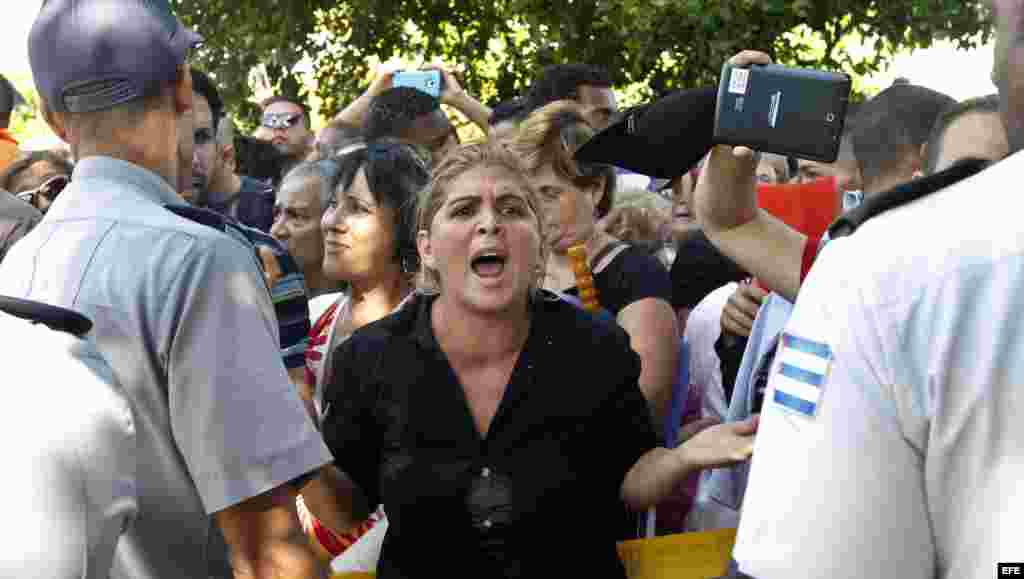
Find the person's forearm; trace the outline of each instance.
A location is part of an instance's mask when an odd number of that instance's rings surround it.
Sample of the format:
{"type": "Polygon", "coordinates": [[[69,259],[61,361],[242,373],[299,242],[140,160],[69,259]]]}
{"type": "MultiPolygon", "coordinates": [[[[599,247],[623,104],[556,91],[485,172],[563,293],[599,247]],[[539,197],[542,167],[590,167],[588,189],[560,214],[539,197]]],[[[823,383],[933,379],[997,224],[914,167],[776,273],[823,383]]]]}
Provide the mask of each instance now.
{"type": "Polygon", "coordinates": [[[451,102],[451,106],[458,110],[475,124],[482,129],[486,135],[489,130],[489,121],[492,114],[492,110],[467,93],[463,92],[451,102]]]}
{"type": "Polygon", "coordinates": [[[708,234],[734,228],[754,220],[759,212],[756,195],[756,181],[752,171],[750,178],[739,183],[718,177],[722,175],[732,175],[737,172],[736,166],[742,163],[750,163],[749,160],[738,159],[733,155],[731,147],[716,146],[712,150],[702,171],[694,194],[696,209],[695,213],[699,224],[708,234]]]}
{"type": "Polygon", "coordinates": [[[306,484],[301,493],[307,508],[321,523],[336,533],[345,533],[366,519],[371,515],[370,507],[357,488],[340,470],[333,466],[324,466],[316,477],[306,484]]]}
{"type": "Polygon", "coordinates": [[[326,570],[322,567],[313,554],[311,548],[305,535],[301,532],[291,535],[287,538],[266,545],[264,551],[254,563],[247,566],[235,565],[234,572],[234,579],[324,579],[328,577],[326,570]]]}
{"type": "Polygon", "coordinates": [[[333,121],[356,127],[362,127],[364,120],[368,113],[373,98],[368,92],[363,94],[347,106],[339,113],[335,117],[333,121]]]}
{"type": "Polygon", "coordinates": [[[683,446],[671,450],[661,447],[653,449],[642,456],[626,475],[621,488],[621,497],[628,507],[635,512],[641,512],[670,496],[678,482],[697,469],[689,463],[683,446]]]}

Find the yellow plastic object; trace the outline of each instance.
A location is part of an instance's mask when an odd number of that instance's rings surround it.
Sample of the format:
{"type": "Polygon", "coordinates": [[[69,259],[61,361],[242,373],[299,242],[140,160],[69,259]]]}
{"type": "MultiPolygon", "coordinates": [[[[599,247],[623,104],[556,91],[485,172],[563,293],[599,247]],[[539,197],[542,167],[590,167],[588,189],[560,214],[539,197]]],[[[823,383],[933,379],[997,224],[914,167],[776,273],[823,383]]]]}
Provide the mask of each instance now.
{"type": "Polygon", "coordinates": [[[708,579],[720,577],[726,574],[736,535],[737,529],[720,529],[711,531],[678,534],[621,542],[617,545],[620,558],[623,562],[629,579],[708,579]]]}
{"type": "Polygon", "coordinates": [[[579,293],[579,297],[585,310],[591,313],[597,312],[600,308],[597,291],[589,264],[585,246],[581,244],[569,248],[567,252],[576,280],[576,286],[579,293]]]}

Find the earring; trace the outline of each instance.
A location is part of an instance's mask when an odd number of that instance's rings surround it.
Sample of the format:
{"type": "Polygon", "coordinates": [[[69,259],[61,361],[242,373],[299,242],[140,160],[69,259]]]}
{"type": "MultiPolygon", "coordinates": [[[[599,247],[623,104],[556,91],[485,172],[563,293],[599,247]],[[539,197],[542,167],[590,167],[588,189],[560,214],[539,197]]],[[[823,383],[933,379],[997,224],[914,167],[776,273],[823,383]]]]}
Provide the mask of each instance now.
{"type": "Polygon", "coordinates": [[[400,265],[403,272],[407,274],[412,274],[416,273],[419,269],[418,264],[416,259],[410,256],[406,255],[401,258],[400,265]]]}

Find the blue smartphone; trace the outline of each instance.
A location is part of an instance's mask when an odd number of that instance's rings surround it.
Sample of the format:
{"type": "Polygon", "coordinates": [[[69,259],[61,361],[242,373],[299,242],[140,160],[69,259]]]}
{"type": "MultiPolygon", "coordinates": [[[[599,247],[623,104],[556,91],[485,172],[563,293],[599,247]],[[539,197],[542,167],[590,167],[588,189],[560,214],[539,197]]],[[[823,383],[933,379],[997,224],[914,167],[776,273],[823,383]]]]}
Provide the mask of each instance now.
{"type": "Polygon", "coordinates": [[[439,98],[442,90],[442,79],[440,71],[436,70],[414,70],[412,71],[398,71],[394,73],[392,81],[392,87],[411,87],[419,90],[436,98],[439,98]]]}

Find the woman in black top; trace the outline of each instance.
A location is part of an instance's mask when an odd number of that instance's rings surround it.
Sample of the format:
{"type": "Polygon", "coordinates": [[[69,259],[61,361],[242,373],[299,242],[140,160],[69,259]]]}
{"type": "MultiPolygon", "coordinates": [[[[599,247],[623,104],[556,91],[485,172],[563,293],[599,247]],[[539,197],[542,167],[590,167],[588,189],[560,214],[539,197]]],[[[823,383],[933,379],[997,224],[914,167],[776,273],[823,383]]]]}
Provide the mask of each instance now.
{"type": "Polygon", "coordinates": [[[638,382],[640,362],[622,329],[599,321],[536,287],[543,274],[544,246],[534,194],[516,157],[497,144],[460,146],[438,167],[418,209],[418,242],[424,283],[437,293],[422,294],[395,314],[360,329],[335,352],[335,373],[326,393],[323,433],[338,465],[373,504],[384,503],[390,522],[377,571],[381,579],[461,574],[472,577],[625,577],[614,546],[630,529],[627,507],[640,512],[670,492],[675,482],[698,468],[734,463],[749,457],[756,421],[710,427],[673,451],[658,448],[638,382]]]}
{"type": "Polygon", "coordinates": [[[609,166],[578,163],[572,156],[595,132],[585,119],[584,109],[572,102],[558,101],[537,110],[521,123],[509,144],[525,161],[530,179],[539,194],[540,206],[550,248],[544,288],[576,294],[576,281],[567,253],[571,246],[583,244],[589,257],[599,304],[611,313],[630,338],[631,347],[640,355],[642,368],[639,385],[660,425],[667,410],[673,385],[677,377],[680,334],[671,301],[672,295],[668,273],[658,260],[642,248],[625,245],[597,227],[614,172],[609,166]]]}

